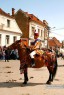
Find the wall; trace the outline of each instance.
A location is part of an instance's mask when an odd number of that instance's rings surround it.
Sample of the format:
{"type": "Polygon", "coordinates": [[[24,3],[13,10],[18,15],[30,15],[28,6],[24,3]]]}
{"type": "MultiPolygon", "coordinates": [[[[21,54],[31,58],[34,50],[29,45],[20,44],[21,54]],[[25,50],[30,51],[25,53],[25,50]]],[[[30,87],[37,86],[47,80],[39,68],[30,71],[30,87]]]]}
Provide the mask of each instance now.
{"type": "Polygon", "coordinates": [[[1,44],[0,45],[2,46],[7,45],[7,46],[13,43],[13,37],[16,36],[17,38],[17,40],[19,40],[21,35],[22,35],[22,32],[18,26],[15,20],[16,19],[5,17],[7,16],[0,15],[0,28],[1,40],[1,44]],[[9,44],[6,44],[6,35],[10,36],[9,37],[9,44]],[[10,27],[7,27],[7,19],[10,20],[10,27]]]}

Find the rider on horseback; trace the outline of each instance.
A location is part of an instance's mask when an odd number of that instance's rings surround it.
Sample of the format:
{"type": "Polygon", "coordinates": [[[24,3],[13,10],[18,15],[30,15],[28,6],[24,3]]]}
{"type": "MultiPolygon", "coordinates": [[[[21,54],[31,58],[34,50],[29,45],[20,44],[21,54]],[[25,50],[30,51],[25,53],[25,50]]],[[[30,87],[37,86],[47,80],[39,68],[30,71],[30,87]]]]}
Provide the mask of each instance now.
{"type": "Polygon", "coordinates": [[[30,46],[32,49],[33,50],[30,54],[31,59],[31,63],[32,67],[35,66],[34,57],[34,56],[37,52],[38,49],[40,49],[41,43],[40,39],[39,38],[38,39],[39,35],[36,31],[34,34],[34,40],[35,38],[34,42],[31,42],[31,46],[30,46]]]}

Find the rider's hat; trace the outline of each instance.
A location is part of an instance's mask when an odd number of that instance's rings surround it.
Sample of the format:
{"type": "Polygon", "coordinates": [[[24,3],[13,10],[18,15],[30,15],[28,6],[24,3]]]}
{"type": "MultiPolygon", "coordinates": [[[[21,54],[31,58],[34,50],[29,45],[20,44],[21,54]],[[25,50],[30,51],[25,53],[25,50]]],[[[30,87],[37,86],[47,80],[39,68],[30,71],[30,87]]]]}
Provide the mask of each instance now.
{"type": "Polygon", "coordinates": [[[39,36],[39,33],[35,31],[34,34],[35,36],[39,36]]]}

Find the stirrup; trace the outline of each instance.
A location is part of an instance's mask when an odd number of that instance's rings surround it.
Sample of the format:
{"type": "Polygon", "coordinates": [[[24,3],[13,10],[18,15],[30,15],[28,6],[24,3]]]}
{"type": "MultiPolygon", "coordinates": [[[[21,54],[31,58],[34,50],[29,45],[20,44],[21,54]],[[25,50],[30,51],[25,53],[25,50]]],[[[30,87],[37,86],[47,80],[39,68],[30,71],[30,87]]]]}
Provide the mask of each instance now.
{"type": "Polygon", "coordinates": [[[32,67],[36,65],[34,64],[32,64],[32,67]]]}
{"type": "Polygon", "coordinates": [[[24,73],[24,69],[20,69],[20,74],[24,73]]]}

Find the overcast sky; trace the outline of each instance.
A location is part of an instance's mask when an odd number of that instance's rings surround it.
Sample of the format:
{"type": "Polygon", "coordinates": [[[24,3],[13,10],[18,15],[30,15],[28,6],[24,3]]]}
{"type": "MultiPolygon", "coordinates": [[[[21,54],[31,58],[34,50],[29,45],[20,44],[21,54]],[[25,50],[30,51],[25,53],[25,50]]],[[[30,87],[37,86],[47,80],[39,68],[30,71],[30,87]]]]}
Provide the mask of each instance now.
{"type": "Polygon", "coordinates": [[[33,14],[39,18],[39,19],[43,21],[44,20],[46,20],[51,28],[51,31],[53,35],[51,36],[54,36],[59,40],[61,41],[64,40],[64,0],[0,0],[0,8],[1,8],[6,12],[11,14],[11,9],[14,8],[15,8],[15,12],[16,11],[20,9],[31,14],[33,14]],[[52,31],[53,29],[53,27],[55,27],[54,31],[52,31]]]}

